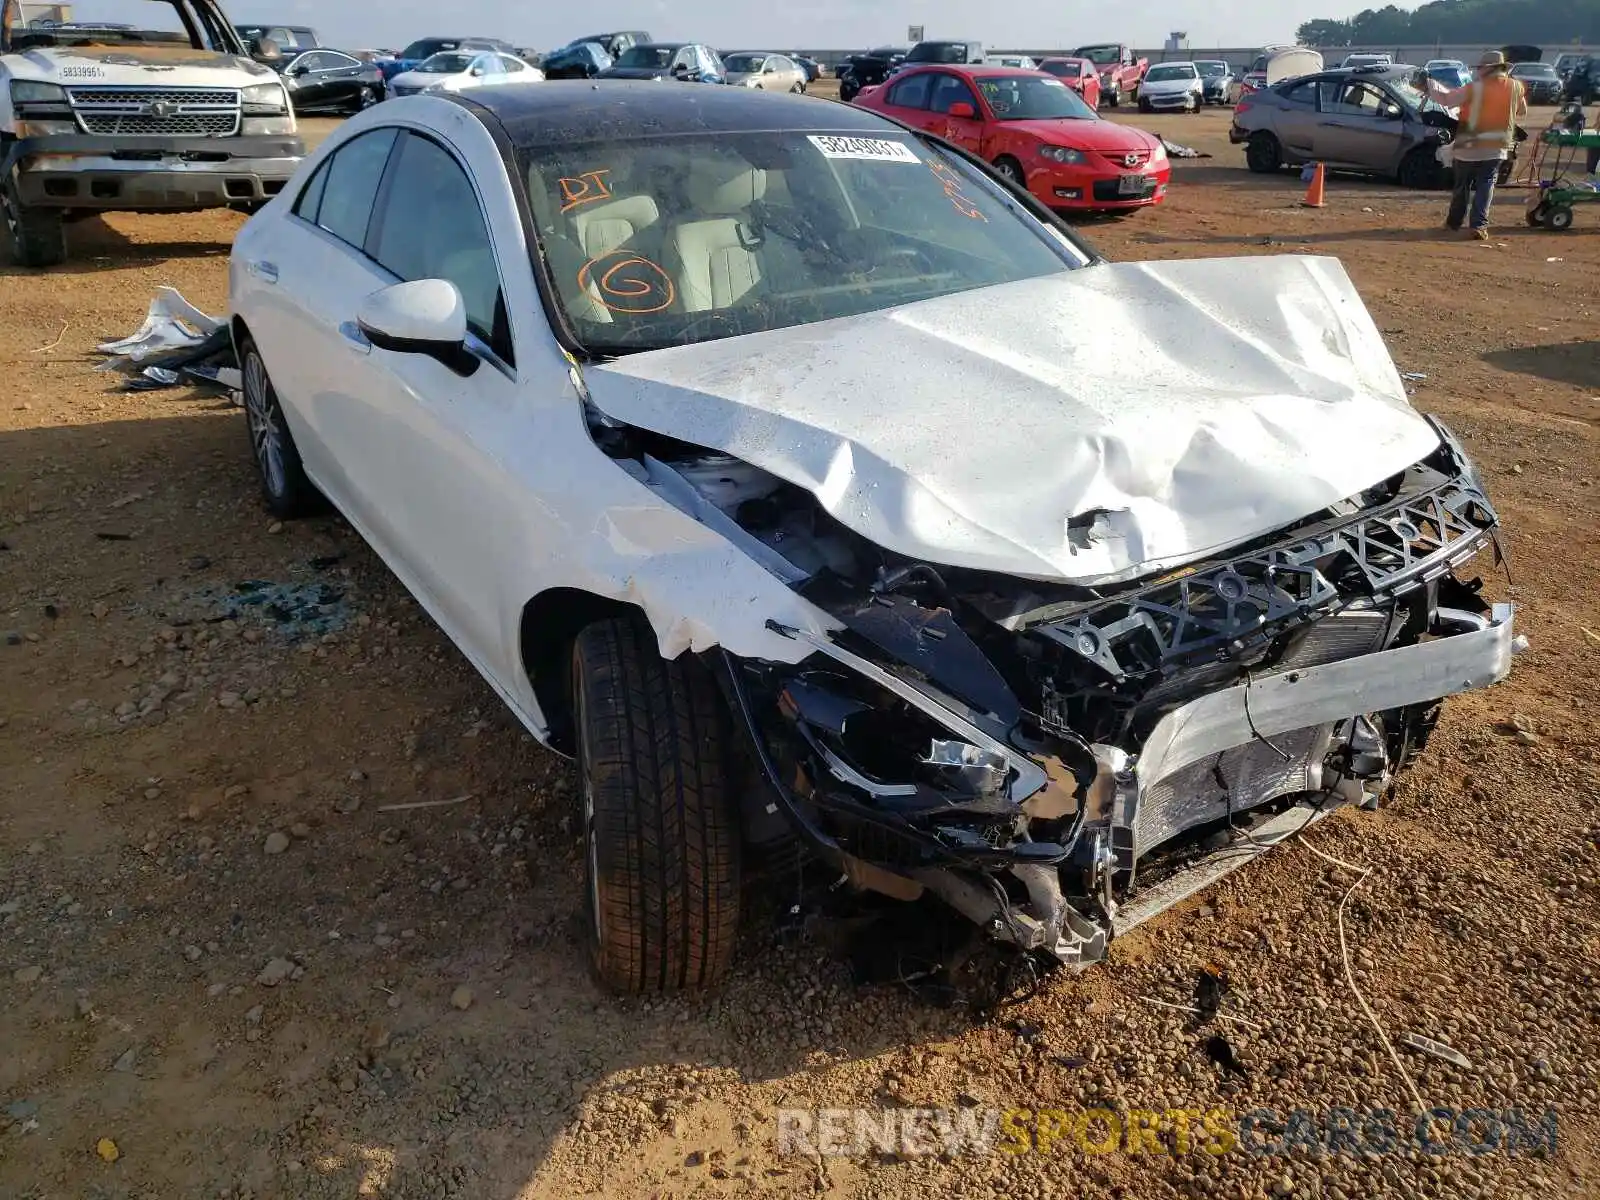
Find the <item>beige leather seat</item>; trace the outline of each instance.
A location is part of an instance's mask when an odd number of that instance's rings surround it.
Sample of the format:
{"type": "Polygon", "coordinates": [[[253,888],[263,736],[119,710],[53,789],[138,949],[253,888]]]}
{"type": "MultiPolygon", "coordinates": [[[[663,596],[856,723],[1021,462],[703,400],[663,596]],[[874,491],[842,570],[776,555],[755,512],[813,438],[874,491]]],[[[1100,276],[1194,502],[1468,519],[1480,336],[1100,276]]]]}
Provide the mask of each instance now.
{"type": "Polygon", "coordinates": [[[671,232],[671,250],[678,270],[680,303],[685,311],[707,311],[731,306],[760,282],[760,268],[755,255],[740,242],[740,219],[752,203],[765,197],[767,172],[750,167],[733,158],[695,162],[686,181],[688,197],[697,219],[680,224],[671,232]]]}
{"type": "Polygon", "coordinates": [[[570,214],[575,238],[590,258],[598,257],[620,247],[657,223],[661,215],[653,197],[641,194],[588,205],[570,214]]]}

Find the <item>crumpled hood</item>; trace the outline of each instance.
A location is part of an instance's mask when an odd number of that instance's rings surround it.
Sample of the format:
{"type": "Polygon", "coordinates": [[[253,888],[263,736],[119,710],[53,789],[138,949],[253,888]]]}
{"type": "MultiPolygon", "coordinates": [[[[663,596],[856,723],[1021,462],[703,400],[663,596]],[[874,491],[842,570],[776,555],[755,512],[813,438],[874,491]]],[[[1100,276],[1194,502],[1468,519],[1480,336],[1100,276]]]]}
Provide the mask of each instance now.
{"type": "Polygon", "coordinates": [[[799,327],[634,355],[584,372],[595,405],[615,419],[737,457],[811,491],[840,522],[888,550],[933,563],[1079,583],[1110,582],[1176,566],[1300,520],[1411,466],[1438,447],[1434,429],[1412,408],[1379,333],[1340,263],[1332,258],[1283,256],[1103,265],[799,327]]]}
{"type": "Polygon", "coordinates": [[[248,58],[177,45],[147,45],[143,46],[88,46],[36,47],[7,55],[7,68],[13,78],[85,87],[101,85],[155,87],[208,85],[222,87],[245,87],[273,80],[276,74],[269,68],[248,58]]]}

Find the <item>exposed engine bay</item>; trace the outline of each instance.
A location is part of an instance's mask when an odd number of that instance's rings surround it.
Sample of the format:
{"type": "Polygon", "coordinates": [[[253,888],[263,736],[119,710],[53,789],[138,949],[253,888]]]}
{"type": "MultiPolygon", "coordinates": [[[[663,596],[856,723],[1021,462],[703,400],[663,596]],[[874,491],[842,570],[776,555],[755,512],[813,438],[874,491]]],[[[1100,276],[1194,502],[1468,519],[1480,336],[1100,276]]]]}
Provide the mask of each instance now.
{"type": "MultiPolygon", "coordinates": [[[[602,451],[662,498],[719,533],[840,624],[832,637],[771,625],[777,633],[811,642],[813,653],[794,666],[719,656],[725,686],[771,792],[748,825],[752,837],[798,835],[856,886],[908,901],[930,891],[997,938],[1077,966],[1103,958],[1109,940],[1345,804],[1374,805],[1429,740],[1445,696],[1504,677],[1514,648],[1509,606],[1489,605],[1464,569],[1493,545],[1497,517],[1459,443],[1440,425],[1438,450],[1418,464],[1289,527],[1157,576],[1101,587],[1042,582],[904,559],[859,536],[821,507],[812,493],[738,459],[614,421],[591,409],[590,430],[602,451]]],[[[1068,536],[1090,544],[1103,533],[1093,512],[1069,525],[1068,536]]]]}

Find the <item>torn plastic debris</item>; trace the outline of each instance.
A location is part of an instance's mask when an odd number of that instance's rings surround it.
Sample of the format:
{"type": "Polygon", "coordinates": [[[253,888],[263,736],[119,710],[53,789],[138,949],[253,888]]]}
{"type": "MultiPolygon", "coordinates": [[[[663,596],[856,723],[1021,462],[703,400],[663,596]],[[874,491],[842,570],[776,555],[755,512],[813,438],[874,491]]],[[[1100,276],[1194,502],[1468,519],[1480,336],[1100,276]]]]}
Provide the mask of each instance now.
{"type": "Polygon", "coordinates": [[[204,313],[191,304],[170,286],[161,286],[151,303],[144,322],[137,332],[123,339],[100,344],[97,348],[101,353],[124,357],[134,362],[141,362],[151,354],[164,349],[195,345],[224,325],[224,321],[204,313]]]}
{"type": "Polygon", "coordinates": [[[175,386],[187,379],[201,385],[219,387],[228,392],[236,404],[241,401],[242,382],[227,321],[202,312],[169,286],[159,287],[140,329],[126,338],[101,344],[97,349],[111,356],[96,369],[121,371],[134,377],[121,388],[125,391],[144,391],[175,386]]]}
{"type": "Polygon", "coordinates": [[[1175,143],[1162,136],[1162,143],[1168,156],[1174,158],[1207,158],[1212,157],[1209,153],[1175,143]]]}

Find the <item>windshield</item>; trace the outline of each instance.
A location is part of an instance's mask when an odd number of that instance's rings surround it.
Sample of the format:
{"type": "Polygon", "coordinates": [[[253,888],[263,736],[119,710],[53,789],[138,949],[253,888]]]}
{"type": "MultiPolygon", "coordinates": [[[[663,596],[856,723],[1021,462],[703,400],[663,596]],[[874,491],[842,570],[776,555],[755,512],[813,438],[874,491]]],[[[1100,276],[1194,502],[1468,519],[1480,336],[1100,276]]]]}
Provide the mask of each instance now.
{"type": "Polygon", "coordinates": [[[430,57],[414,69],[420,73],[455,74],[467,71],[474,60],[475,55],[459,53],[441,53],[430,57]]]}
{"type": "Polygon", "coordinates": [[[1088,259],[1058,239],[980,171],[887,125],[881,137],[780,132],[702,134],[584,144],[536,144],[519,148],[548,266],[562,307],[581,341],[592,353],[628,353],[805,324],[1072,269],[1088,259]]]}
{"type": "Polygon", "coordinates": [[[113,46],[146,44],[187,46],[201,49],[232,50],[217,38],[208,38],[207,43],[196,47],[176,5],[158,0],[96,0],[80,5],[17,4],[15,0],[0,0],[7,4],[15,24],[10,33],[11,45],[17,49],[40,46],[100,45],[113,46]]]}
{"type": "Polygon", "coordinates": [[[1176,80],[1191,80],[1198,77],[1195,67],[1187,64],[1170,66],[1159,66],[1151,68],[1146,75],[1147,82],[1171,81],[1176,80]]]}
{"type": "Polygon", "coordinates": [[[966,43],[942,43],[922,43],[913,48],[905,58],[908,63],[964,64],[968,56],[966,43]]]}
{"type": "Polygon", "coordinates": [[[999,121],[1071,119],[1097,120],[1096,114],[1077,93],[1056,79],[1039,76],[986,76],[975,80],[999,121]]]}
{"type": "Polygon", "coordinates": [[[1413,85],[1404,75],[1384,79],[1384,84],[1409,106],[1418,111],[1436,110],[1441,111],[1449,111],[1413,85]]]}
{"type": "Polygon", "coordinates": [[[1043,63],[1041,69],[1049,73],[1061,77],[1076,78],[1082,74],[1082,64],[1077,61],[1056,61],[1043,63]]]}
{"type": "Polygon", "coordinates": [[[766,56],[757,54],[734,54],[724,58],[723,62],[727,71],[734,73],[755,73],[761,71],[766,60],[766,56]]]}
{"type": "Polygon", "coordinates": [[[438,39],[424,39],[411,44],[404,49],[398,57],[405,60],[424,60],[442,51],[456,50],[462,44],[458,41],[438,39]]]}
{"type": "Polygon", "coordinates": [[[1115,65],[1121,62],[1121,45],[1106,45],[1104,46],[1091,46],[1080,48],[1076,53],[1076,57],[1084,58],[1097,65],[1115,65]]]}
{"type": "Polygon", "coordinates": [[[1228,68],[1225,62],[1207,62],[1198,62],[1196,65],[1200,75],[1205,78],[1212,78],[1221,76],[1227,73],[1228,68]]]}
{"type": "Polygon", "coordinates": [[[677,48],[673,46],[636,45],[625,51],[616,61],[615,65],[624,68],[639,68],[662,69],[670,66],[677,48]]]}

